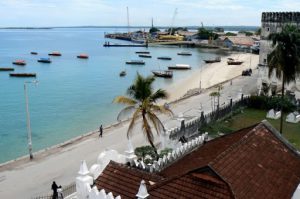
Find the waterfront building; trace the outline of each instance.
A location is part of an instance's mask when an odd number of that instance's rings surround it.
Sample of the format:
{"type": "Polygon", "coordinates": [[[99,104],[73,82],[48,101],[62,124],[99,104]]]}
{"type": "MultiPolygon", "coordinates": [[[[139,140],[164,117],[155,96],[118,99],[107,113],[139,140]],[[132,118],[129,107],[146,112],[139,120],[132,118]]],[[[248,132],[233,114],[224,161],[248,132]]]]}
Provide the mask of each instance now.
{"type": "Polygon", "coordinates": [[[150,165],[145,164],[143,161],[137,161],[133,153],[133,149],[130,143],[125,155],[119,154],[115,151],[107,151],[99,155],[97,163],[88,170],[85,161],[81,165],[79,175],[76,179],[77,195],[77,199],[86,198],[95,199],[106,198],[115,199],[126,198],[136,198],[140,199],[153,198],[217,198],[221,199],[242,198],[259,198],[263,197],[270,198],[299,198],[300,194],[300,156],[298,151],[267,122],[264,121],[260,123],[237,131],[236,132],[207,141],[207,135],[202,135],[180,146],[167,155],[150,165]]]}

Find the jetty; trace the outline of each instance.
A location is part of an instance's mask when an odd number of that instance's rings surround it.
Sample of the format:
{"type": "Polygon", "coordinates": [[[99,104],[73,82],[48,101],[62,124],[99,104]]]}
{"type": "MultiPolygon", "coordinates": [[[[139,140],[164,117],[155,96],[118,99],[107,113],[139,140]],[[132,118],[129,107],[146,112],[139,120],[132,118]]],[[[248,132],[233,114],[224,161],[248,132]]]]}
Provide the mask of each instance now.
{"type": "Polygon", "coordinates": [[[105,47],[146,47],[147,49],[148,45],[149,44],[111,44],[108,42],[104,42],[106,43],[102,45],[105,47]]]}

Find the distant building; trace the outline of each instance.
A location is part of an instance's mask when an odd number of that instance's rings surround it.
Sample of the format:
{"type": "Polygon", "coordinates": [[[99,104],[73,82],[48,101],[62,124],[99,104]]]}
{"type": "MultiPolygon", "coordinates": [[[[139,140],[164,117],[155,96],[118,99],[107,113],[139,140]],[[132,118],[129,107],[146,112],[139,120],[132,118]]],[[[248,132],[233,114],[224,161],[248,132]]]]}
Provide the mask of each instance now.
{"type": "Polygon", "coordinates": [[[232,49],[235,48],[235,49],[244,48],[249,48],[254,44],[254,40],[250,37],[246,36],[220,36],[215,42],[215,44],[221,46],[232,49]]]}
{"type": "Polygon", "coordinates": [[[300,12],[264,12],[262,13],[261,24],[261,34],[260,51],[259,64],[262,65],[267,65],[267,58],[268,54],[272,51],[271,43],[268,39],[268,36],[272,33],[276,33],[281,32],[283,26],[290,24],[298,26],[300,29],[300,12]]]}
{"type": "MultiPolygon", "coordinates": [[[[267,122],[264,121],[261,123],[209,141],[197,138],[176,149],[151,166],[152,170],[148,170],[146,165],[142,162],[135,166],[129,166],[133,163],[122,164],[110,161],[102,155],[99,156],[98,162],[107,162],[105,168],[100,166],[100,174],[94,177],[94,188],[89,187],[93,182],[85,164],[81,167],[77,181],[77,192],[82,193],[78,199],[89,197],[91,199],[110,198],[121,199],[134,198],[143,199],[156,198],[160,199],[177,198],[193,198],[222,199],[267,198],[294,199],[299,198],[300,192],[300,156],[298,151],[267,122]],[[98,197],[98,195],[103,195],[103,197],[98,197]]],[[[116,160],[120,160],[121,155],[115,154],[116,160]]],[[[96,171],[95,166],[92,166],[92,171],[96,171]]]]}

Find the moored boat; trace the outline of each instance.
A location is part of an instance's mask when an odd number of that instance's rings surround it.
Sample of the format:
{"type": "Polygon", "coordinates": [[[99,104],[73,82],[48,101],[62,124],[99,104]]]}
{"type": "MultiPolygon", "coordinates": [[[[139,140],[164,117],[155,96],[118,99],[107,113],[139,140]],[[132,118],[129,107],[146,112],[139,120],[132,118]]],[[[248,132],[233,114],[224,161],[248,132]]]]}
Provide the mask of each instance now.
{"type": "Polygon", "coordinates": [[[86,54],[81,54],[77,56],[77,58],[82,59],[88,59],[90,57],[86,54]]]}
{"type": "Polygon", "coordinates": [[[168,69],[171,70],[187,70],[191,69],[191,66],[187,64],[177,64],[173,66],[168,66],[168,69]]]}
{"type": "Polygon", "coordinates": [[[24,60],[17,60],[13,62],[11,62],[15,65],[19,65],[23,66],[26,65],[26,61],[24,60]]]}
{"type": "Polygon", "coordinates": [[[180,52],[178,53],[177,54],[177,55],[190,56],[193,54],[190,52],[180,52]]]}
{"type": "Polygon", "coordinates": [[[59,52],[55,51],[48,54],[50,56],[59,56],[63,55],[59,52]]]}
{"type": "Polygon", "coordinates": [[[230,65],[240,65],[244,62],[243,61],[239,61],[231,58],[228,58],[227,64],[230,65]]]}
{"type": "Polygon", "coordinates": [[[150,52],[148,51],[138,51],[134,53],[138,54],[150,54],[150,52]]]}
{"type": "Polygon", "coordinates": [[[4,68],[0,68],[0,71],[14,71],[14,68],[10,68],[2,67],[4,68]]]}
{"type": "Polygon", "coordinates": [[[148,58],[152,58],[152,56],[150,55],[145,54],[142,54],[138,55],[139,57],[148,58]]]}
{"type": "Polygon", "coordinates": [[[137,65],[143,65],[146,63],[142,60],[132,60],[130,61],[126,61],[126,64],[137,65]]]}
{"type": "Polygon", "coordinates": [[[157,57],[157,59],[166,60],[172,60],[172,58],[170,57],[164,56],[160,56],[162,57],[157,57]]]}
{"type": "Polygon", "coordinates": [[[36,73],[10,73],[9,75],[13,77],[36,77],[36,73]]]}
{"type": "Polygon", "coordinates": [[[126,74],[126,71],[121,71],[119,75],[121,77],[126,76],[127,72],[126,74]]]}
{"type": "Polygon", "coordinates": [[[30,54],[34,55],[38,55],[38,53],[36,52],[30,52],[30,54]]]}
{"type": "Polygon", "coordinates": [[[51,62],[50,58],[41,58],[37,60],[38,62],[45,63],[51,63],[51,62]]]}
{"type": "Polygon", "coordinates": [[[159,77],[168,78],[172,78],[173,76],[173,71],[167,70],[153,70],[152,72],[155,76],[159,77]]]}
{"type": "Polygon", "coordinates": [[[213,59],[210,59],[202,60],[206,63],[212,63],[221,62],[221,58],[219,57],[217,57],[213,59]]]}

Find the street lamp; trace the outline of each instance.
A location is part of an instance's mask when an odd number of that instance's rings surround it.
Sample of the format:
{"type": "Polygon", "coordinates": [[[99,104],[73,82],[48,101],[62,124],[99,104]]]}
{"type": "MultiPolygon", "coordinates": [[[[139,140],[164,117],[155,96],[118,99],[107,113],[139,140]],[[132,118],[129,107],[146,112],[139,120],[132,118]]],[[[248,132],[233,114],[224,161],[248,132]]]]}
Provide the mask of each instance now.
{"type": "Polygon", "coordinates": [[[32,83],[36,85],[37,85],[38,81],[36,80],[32,81],[28,81],[24,82],[24,90],[26,106],[27,129],[28,136],[27,134],[28,143],[28,147],[30,160],[34,159],[33,158],[32,149],[32,139],[31,132],[30,119],[29,106],[27,90],[27,84],[31,84],[32,83]]]}

